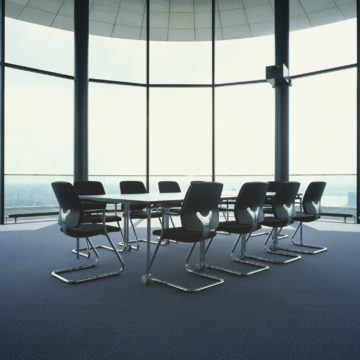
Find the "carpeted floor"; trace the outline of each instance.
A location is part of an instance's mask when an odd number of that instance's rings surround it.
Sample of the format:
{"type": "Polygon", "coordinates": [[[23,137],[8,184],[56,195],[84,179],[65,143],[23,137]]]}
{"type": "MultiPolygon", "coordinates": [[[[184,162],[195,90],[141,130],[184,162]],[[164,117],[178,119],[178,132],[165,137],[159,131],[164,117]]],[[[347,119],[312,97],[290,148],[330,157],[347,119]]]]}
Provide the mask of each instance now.
{"type": "MultiPolygon", "coordinates": [[[[78,263],[70,251],[76,243],[59,232],[57,225],[47,224],[43,227],[36,226],[33,230],[9,231],[14,228],[1,227],[0,236],[1,253],[0,272],[0,359],[52,359],[207,359],[254,359],[258,360],[275,359],[360,359],[360,353],[360,230],[356,225],[318,223],[312,227],[304,227],[305,241],[326,245],[330,250],[315,256],[303,256],[301,260],[287,265],[270,265],[270,270],[248,277],[239,277],[216,273],[226,279],[224,284],[199,293],[189,294],[157,284],[144,287],[139,280],[145,269],[145,243],[140,251],[123,255],[127,266],[120,276],[74,286],[67,285],[49,275],[53,269],[66,267],[78,263]]],[[[183,264],[190,245],[173,244],[161,248],[153,270],[153,275],[187,284],[198,284],[199,280],[184,271],[183,264]]],[[[244,265],[231,263],[229,255],[235,236],[217,235],[206,262],[245,270],[244,265]]],[[[118,265],[113,253],[101,249],[101,261],[98,267],[88,271],[92,273],[115,269],[118,265]]],[[[263,237],[250,239],[248,253],[263,254],[263,237]]],[[[94,241],[101,244],[104,240],[99,237],[94,241]]],[[[116,241],[117,233],[111,236],[116,241]]],[[[75,272],[74,277],[83,275],[75,272]]],[[[290,240],[284,239],[284,246],[290,240]]]]}

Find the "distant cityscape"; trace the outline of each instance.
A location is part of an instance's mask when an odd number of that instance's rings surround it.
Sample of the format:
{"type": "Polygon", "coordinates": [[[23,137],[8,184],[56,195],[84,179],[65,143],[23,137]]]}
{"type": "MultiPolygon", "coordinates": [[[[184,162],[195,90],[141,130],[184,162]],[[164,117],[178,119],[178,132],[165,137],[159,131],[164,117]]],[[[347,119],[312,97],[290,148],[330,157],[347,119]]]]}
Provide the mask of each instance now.
{"type": "MultiPolygon", "coordinates": [[[[58,180],[72,181],[71,177],[31,178],[27,176],[23,178],[16,176],[7,176],[5,186],[5,208],[57,206],[57,202],[51,187],[51,182],[58,180]]],[[[328,207],[334,207],[354,209],[356,204],[356,175],[303,175],[301,176],[294,176],[290,179],[301,183],[300,191],[304,192],[306,187],[309,182],[322,179],[328,183],[322,201],[322,205],[328,207]]],[[[218,176],[216,180],[224,183],[224,189],[229,190],[238,190],[244,182],[251,181],[265,181],[269,180],[269,176],[218,176]]],[[[157,184],[159,180],[169,179],[178,181],[182,189],[186,190],[191,180],[211,180],[210,177],[200,176],[195,177],[187,176],[176,177],[164,176],[160,177],[156,176],[151,176],[150,191],[157,191],[157,184]]],[[[102,181],[107,193],[115,193],[119,192],[119,182],[121,178],[113,176],[92,176],[92,180],[102,181]]],[[[145,176],[134,176],[134,179],[145,181],[145,176]]]]}

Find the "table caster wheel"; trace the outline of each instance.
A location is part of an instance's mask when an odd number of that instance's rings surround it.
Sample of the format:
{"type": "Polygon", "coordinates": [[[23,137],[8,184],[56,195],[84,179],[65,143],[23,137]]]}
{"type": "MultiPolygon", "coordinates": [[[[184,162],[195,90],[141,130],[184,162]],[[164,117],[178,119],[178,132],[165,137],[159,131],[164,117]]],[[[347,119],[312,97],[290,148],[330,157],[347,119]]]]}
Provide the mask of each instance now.
{"type": "Polygon", "coordinates": [[[147,274],[143,275],[142,274],[141,280],[142,284],[147,285],[149,284],[151,280],[151,276],[149,275],[145,275],[147,274]]]}
{"type": "Polygon", "coordinates": [[[195,267],[197,271],[200,271],[204,269],[206,267],[204,265],[199,262],[195,264],[195,267]]]}

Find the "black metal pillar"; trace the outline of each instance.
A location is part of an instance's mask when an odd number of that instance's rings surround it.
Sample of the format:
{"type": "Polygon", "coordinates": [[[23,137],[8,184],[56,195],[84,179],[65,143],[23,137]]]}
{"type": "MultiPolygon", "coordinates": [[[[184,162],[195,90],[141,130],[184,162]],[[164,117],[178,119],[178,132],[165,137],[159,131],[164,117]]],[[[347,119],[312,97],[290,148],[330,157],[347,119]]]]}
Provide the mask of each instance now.
{"type": "MultiPolygon", "coordinates": [[[[286,82],[282,81],[275,86],[275,180],[280,181],[289,181],[289,86],[286,82]]],[[[275,64],[278,69],[282,69],[283,64],[289,69],[289,0],[275,0],[275,64]]]]}
{"type": "Polygon", "coordinates": [[[212,0],[212,181],[215,181],[215,171],[216,173],[215,166],[215,0],[212,0]]]}
{"type": "Polygon", "coordinates": [[[150,115],[150,60],[150,0],[147,0],[146,3],[146,189],[148,193],[150,190],[149,178],[150,176],[150,153],[149,155],[150,147],[150,123],[149,119],[150,115]]]}
{"type": "Polygon", "coordinates": [[[4,224],[5,218],[5,166],[5,128],[4,105],[4,79],[5,73],[4,69],[5,59],[5,0],[0,0],[0,224],[4,224]]]}
{"type": "Polygon", "coordinates": [[[84,181],[88,180],[88,71],[89,17],[89,0],[74,0],[74,36],[75,42],[74,97],[74,181],[84,181]]]}
{"type": "Polygon", "coordinates": [[[357,0],[357,7],[356,11],[357,17],[357,171],[357,175],[356,198],[357,200],[356,205],[356,221],[359,225],[360,221],[360,69],[359,65],[360,61],[360,7],[359,0],[357,0]]]}

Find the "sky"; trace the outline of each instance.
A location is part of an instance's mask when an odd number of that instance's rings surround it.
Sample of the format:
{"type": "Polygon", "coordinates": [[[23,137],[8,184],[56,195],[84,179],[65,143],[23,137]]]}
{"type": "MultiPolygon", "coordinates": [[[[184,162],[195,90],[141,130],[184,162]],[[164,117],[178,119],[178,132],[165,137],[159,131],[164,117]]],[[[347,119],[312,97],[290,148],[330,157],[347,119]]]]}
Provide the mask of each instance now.
{"type": "MultiPolygon", "coordinates": [[[[6,68],[5,92],[5,174],[73,174],[73,82],[66,80],[6,68]]],[[[356,77],[355,68],[337,72],[294,80],[290,92],[290,172],[294,174],[356,173],[356,77]]],[[[156,88],[150,90],[150,174],[155,175],[211,175],[211,89],[156,88]]],[[[218,87],[215,94],[215,126],[216,172],[223,175],[274,174],[274,155],[275,93],[270,84],[218,87]]],[[[143,175],[145,171],[145,148],[146,101],[144,88],[89,83],[89,174],[126,175],[143,175]]],[[[6,62],[73,75],[73,32],[45,27],[6,18],[6,62]]],[[[292,32],[290,38],[290,75],[356,63],[356,23],[353,19],[324,26],[292,32]]],[[[150,83],[211,83],[211,42],[152,42],[150,49],[150,83]]],[[[265,36],[246,39],[216,41],[216,83],[264,79],[266,66],[274,64],[274,36],[265,36]]],[[[90,36],[89,63],[90,78],[98,78],[145,83],[145,42],[141,40],[128,40],[90,36]]]]}

